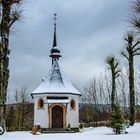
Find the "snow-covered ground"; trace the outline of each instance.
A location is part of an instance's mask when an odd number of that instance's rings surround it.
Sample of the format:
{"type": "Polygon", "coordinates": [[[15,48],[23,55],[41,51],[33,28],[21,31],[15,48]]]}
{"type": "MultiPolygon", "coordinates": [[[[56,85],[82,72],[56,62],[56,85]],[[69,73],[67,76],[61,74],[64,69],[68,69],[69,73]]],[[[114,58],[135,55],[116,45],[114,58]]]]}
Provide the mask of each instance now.
{"type": "Polygon", "coordinates": [[[0,140],[140,140],[140,123],[138,123],[134,125],[136,126],[131,127],[127,129],[128,134],[124,134],[118,135],[113,134],[111,130],[106,127],[90,128],[86,128],[85,127],[84,132],[80,133],[69,133],[53,134],[49,134],[33,135],[29,132],[8,132],[1,136],[0,135],[0,140]]]}

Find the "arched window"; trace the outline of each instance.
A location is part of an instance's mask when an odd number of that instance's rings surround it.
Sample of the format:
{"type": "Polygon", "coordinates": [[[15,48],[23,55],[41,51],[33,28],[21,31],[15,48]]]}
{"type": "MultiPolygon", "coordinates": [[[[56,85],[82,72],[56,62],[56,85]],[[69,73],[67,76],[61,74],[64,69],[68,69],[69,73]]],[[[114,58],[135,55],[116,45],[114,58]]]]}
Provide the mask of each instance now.
{"type": "Polygon", "coordinates": [[[44,101],[41,97],[38,101],[38,109],[44,109],[44,101]]]}
{"type": "Polygon", "coordinates": [[[74,99],[72,99],[70,103],[71,108],[72,110],[76,110],[76,104],[74,99]]]}

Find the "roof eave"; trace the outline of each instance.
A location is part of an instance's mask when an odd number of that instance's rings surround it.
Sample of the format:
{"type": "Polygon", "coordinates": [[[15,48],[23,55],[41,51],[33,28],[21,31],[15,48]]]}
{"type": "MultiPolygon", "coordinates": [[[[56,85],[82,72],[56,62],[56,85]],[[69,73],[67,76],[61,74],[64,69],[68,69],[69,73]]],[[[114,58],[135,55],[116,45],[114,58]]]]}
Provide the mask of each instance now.
{"type": "Polygon", "coordinates": [[[81,93],[77,93],[67,92],[45,92],[41,93],[31,93],[32,99],[34,95],[49,94],[65,94],[65,95],[69,94],[73,95],[82,96],[82,94],[81,93]]]}

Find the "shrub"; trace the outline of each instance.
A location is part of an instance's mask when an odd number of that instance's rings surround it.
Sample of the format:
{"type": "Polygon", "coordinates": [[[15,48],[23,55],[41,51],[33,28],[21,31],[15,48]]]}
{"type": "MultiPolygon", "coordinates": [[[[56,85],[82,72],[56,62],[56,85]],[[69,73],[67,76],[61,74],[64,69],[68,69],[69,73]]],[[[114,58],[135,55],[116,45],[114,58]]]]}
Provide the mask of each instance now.
{"type": "Polygon", "coordinates": [[[81,129],[83,129],[83,124],[80,124],[79,127],[81,129]]]}
{"type": "Polygon", "coordinates": [[[112,108],[114,108],[112,112],[111,111],[111,115],[109,121],[107,123],[107,127],[108,127],[112,128],[113,132],[117,133],[115,134],[120,134],[125,128],[125,122],[122,111],[121,110],[119,105],[117,104],[113,106],[115,107],[112,108]]]}

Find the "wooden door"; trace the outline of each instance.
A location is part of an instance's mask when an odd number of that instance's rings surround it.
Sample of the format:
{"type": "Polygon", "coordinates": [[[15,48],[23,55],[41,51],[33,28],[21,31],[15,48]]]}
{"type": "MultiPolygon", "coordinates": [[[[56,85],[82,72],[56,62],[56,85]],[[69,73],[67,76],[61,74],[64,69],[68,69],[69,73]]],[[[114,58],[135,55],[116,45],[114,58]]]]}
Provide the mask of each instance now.
{"type": "Polygon", "coordinates": [[[52,128],[63,128],[63,108],[59,106],[54,106],[52,109],[52,128]]]}

